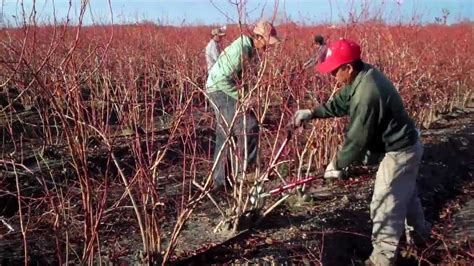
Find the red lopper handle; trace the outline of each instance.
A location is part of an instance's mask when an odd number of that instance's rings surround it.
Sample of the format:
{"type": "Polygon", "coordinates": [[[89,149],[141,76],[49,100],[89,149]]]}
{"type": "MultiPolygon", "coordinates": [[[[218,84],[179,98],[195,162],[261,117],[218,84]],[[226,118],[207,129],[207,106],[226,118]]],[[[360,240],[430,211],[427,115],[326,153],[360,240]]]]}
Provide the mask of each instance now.
{"type": "Polygon", "coordinates": [[[293,188],[297,186],[302,185],[315,180],[319,178],[315,176],[311,176],[304,179],[298,180],[294,182],[278,187],[270,191],[269,190],[269,194],[274,195],[276,195],[282,192],[293,188]]]}

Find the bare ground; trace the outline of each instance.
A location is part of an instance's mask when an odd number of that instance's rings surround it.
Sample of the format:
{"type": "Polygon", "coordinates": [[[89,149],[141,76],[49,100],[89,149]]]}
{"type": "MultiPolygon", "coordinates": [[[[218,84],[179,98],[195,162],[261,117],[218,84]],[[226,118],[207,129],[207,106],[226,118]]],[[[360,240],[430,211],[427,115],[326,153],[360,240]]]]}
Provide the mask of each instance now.
{"type": "MultiPolygon", "coordinates": [[[[196,255],[175,261],[175,264],[192,264],[196,265],[211,264],[231,264],[236,265],[277,263],[279,265],[291,265],[295,264],[352,265],[368,257],[371,252],[369,206],[372,193],[374,169],[359,168],[353,168],[350,180],[330,185],[332,195],[327,199],[322,200],[315,197],[308,202],[299,202],[296,197],[287,201],[285,205],[275,210],[260,227],[223,244],[217,244],[212,248],[206,247],[196,255]]],[[[468,109],[464,110],[458,109],[452,113],[443,115],[431,128],[423,130],[424,155],[420,168],[418,187],[427,220],[433,223],[433,234],[426,248],[409,249],[402,241],[402,253],[398,263],[402,265],[435,264],[452,263],[469,264],[473,262],[472,251],[472,242],[474,230],[474,202],[472,198],[474,187],[472,178],[474,166],[474,113],[468,109]]],[[[201,228],[195,234],[188,232],[184,234],[181,248],[190,247],[189,242],[196,235],[204,236],[209,240],[217,238],[212,232],[201,228]]],[[[212,220],[212,214],[203,214],[203,220],[212,220]]],[[[316,194],[320,193],[317,187],[312,187],[316,194]]]]}
{"type": "MultiPolygon", "coordinates": [[[[367,257],[371,251],[370,235],[371,227],[368,210],[372,190],[374,169],[358,167],[351,169],[351,180],[331,184],[329,196],[322,199],[316,195],[321,192],[317,184],[310,188],[310,201],[300,202],[297,197],[292,197],[283,205],[273,211],[258,228],[244,232],[236,237],[231,237],[225,232],[212,232],[221,218],[215,207],[207,200],[200,205],[178,240],[178,245],[171,264],[177,265],[236,264],[274,263],[283,264],[296,264],[353,265],[356,261],[367,257]]],[[[474,112],[470,109],[459,109],[449,114],[445,114],[429,129],[422,130],[422,139],[425,149],[419,177],[419,190],[427,219],[433,223],[433,236],[428,246],[423,249],[404,251],[399,263],[406,265],[433,263],[472,263],[473,204],[472,193],[474,189],[472,178],[474,166],[473,142],[474,138],[474,112]]],[[[137,251],[140,246],[139,232],[129,203],[125,199],[120,206],[120,212],[105,212],[101,238],[104,255],[110,262],[132,264],[137,261],[137,251]]],[[[40,264],[56,264],[52,229],[48,225],[52,217],[42,213],[40,206],[29,209],[31,215],[43,215],[42,219],[36,220],[35,230],[29,234],[30,261],[40,264]]],[[[169,235],[179,201],[180,178],[171,171],[166,176],[170,183],[158,188],[162,194],[167,194],[166,209],[167,219],[162,225],[165,240],[169,235]]],[[[2,264],[15,264],[21,262],[22,250],[21,234],[17,231],[5,234],[5,228],[0,223],[0,257],[2,264]]],[[[14,195],[1,195],[0,202],[0,215],[18,230],[19,226],[15,221],[18,209],[14,195]]],[[[71,214],[69,241],[74,248],[81,248],[81,239],[73,234],[81,235],[81,225],[74,221],[75,214],[71,214]]],[[[57,166],[50,164],[50,168],[56,169],[64,187],[68,186],[68,171],[61,163],[57,166]]],[[[110,198],[115,200],[120,197],[123,191],[120,184],[110,184],[110,198]]],[[[60,152],[46,149],[44,155],[49,158],[61,158],[60,152]]],[[[22,162],[32,169],[41,165],[32,158],[22,162]]],[[[3,189],[14,191],[13,182],[1,183],[3,189]]],[[[22,182],[34,184],[34,177],[26,175],[22,182]]],[[[101,164],[100,150],[95,158],[91,158],[92,163],[101,164]]],[[[0,175],[7,177],[10,169],[5,168],[0,175]]],[[[118,151],[127,163],[126,151],[118,151]]],[[[219,198],[224,208],[226,204],[225,198],[219,198]]],[[[36,193],[32,184],[30,194],[36,193]]]]}

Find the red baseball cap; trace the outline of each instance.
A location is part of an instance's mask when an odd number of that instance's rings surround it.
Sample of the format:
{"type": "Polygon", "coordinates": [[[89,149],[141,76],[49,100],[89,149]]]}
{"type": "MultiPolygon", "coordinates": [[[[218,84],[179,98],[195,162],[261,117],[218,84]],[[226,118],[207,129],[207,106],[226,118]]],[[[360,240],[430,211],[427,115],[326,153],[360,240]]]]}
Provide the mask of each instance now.
{"type": "Polygon", "coordinates": [[[359,45],[353,41],[341,38],[337,41],[333,42],[329,45],[325,61],[317,65],[316,66],[316,71],[323,73],[330,73],[338,68],[343,65],[360,59],[361,49],[359,45]]]}

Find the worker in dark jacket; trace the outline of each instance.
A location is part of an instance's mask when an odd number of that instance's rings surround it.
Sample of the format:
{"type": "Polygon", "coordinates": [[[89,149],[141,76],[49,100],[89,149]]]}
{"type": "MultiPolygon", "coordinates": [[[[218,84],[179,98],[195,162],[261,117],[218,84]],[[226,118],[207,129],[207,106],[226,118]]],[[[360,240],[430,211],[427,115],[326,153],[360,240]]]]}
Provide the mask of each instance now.
{"type": "Polygon", "coordinates": [[[342,89],[334,98],[312,110],[298,110],[294,116],[294,125],[299,126],[310,119],[349,116],[350,120],[343,146],[333,161],[329,163],[324,174],[324,178],[341,178],[343,169],[362,158],[368,151],[385,154],[380,164],[376,177],[370,211],[373,227],[372,235],[373,251],[365,265],[391,265],[395,263],[399,240],[405,229],[425,238],[429,236],[429,227],[425,221],[423,210],[416,190],[416,179],[419,165],[423,151],[417,128],[405,109],[402,100],[395,87],[384,74],[372,66],[363,62],[360,57],[361,51],[359,45],[352,41],[344,39],[340,39],[330,45],[325,62],[316,66],[316,70],[323,73],[331,73],[337,81],[345,85],[342,89]]]}
{"type": "Polygon", "coordinates": [[[322,35],[318,34],[314,37],[315,52],[311,58],[303,65],[303,69],[308,69],[313,67],[317,64],[324,62],[327,52],[327,46],[322,35]]]}

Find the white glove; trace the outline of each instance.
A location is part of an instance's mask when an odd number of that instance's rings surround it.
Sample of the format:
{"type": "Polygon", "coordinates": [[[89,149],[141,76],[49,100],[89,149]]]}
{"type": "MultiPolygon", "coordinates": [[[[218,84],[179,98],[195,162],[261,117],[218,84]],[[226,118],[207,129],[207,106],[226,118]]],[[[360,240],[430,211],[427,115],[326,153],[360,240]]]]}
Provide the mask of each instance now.
{"type": "Polygon", "coordinates": [[[340,179],[343,177],[344,171],[342,170],[336,170],[335,167],[334,163],[331,161],[329,165],[327,166],[324,174],[324,178],[329,179],[340,179]]]}
{"type": "Polygon", "coordinates": [[[309,120],[312,119],[312,111],[308,109],[302,109],[295,112],[293,120],[294,126],[298,127],[302,125],[303,123],[304,122],[309,120]]]}

